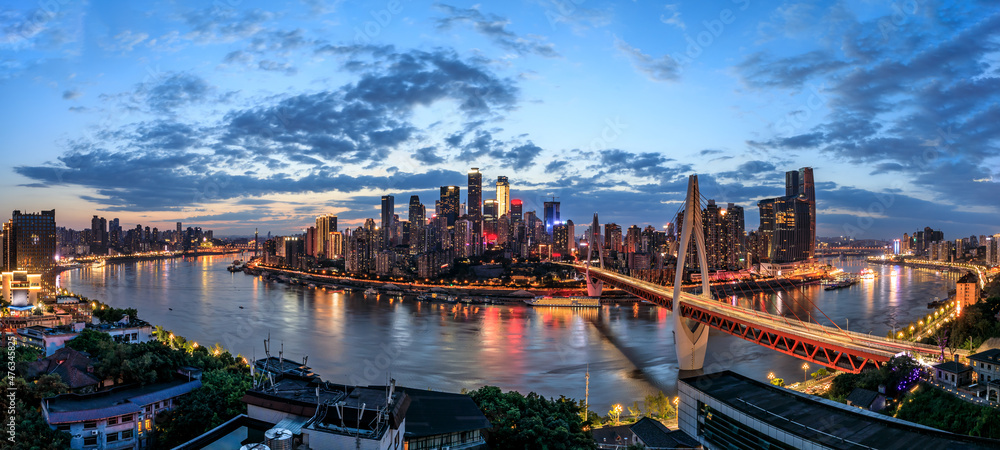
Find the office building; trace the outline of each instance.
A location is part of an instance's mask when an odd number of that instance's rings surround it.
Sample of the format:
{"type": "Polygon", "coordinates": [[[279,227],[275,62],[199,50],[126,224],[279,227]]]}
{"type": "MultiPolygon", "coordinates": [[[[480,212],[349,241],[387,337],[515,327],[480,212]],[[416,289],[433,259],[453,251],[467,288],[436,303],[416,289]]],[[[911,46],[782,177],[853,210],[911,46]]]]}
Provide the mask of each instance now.
{"type": "Polygon", "coordinates": [[[620,252],[622,251],[622,231],[620,226],[614,223],[605,224],[604,236],[605,236],[604,248],[611,251],[620,252]]]}
{"type": "Polygon", "coordinates": [[[460,188],[457,186],[440,186],[440,199],[436,206],[435,215],[439,217],[446,217],[448,227],[453,227],[455,222],[459,216],[460,194],[460,188]]]}
{"type": "Polygon", "coordinates": [[[523,219],[523,204],[522,200],[518,199],[511,199],[511,205],[510,220],[513,222],[521,222],[523,219]]]}
{"type": "Polygon", "coordinates": [[[411,223],[411,227],[419,228],[426,225],[426,210],[424,205],[420,201],[418,195],[412,195],[409,201],[408,221],[411,223]]]}
{"type": "Polygon", "coordinates": [[[508,214],[510,207],[510,185],[507,176],[499,176],[496,183],[497,218],[508,214]]]}
{"type": "Polygon", "coordinates": [[[807,167],[798,170],[786,172],[786,196],[766,199],[759,201],[760,221],[759,231],[767,249],[765,261],[773,263],[788,263],[808,260],[815,256],[815,193],[812,169],[807,167]]]}
{"type": "Polygon", "coordinates": [[[333,259],[336,254],[328,249],[331,233],[337,231],[337,215],[327,214],[317,217],[315,227],[318,238],[316,241],[316,247],[314,251],[315,255],[319,258],[333,259]]]}
{"type": "Polygon", "coordinates": [[[3,271],[25,270],[34,273],[44,273],[55,267],[56,261],[56,234],[55,211],[51,210],[38,213],[24,213],[14,210],[10,221],[3,225],[3,271]]]}
{"type": "Polygon", "coordinates": [[[467,213],[470,217],[477,218],[481,217],[482,213],[482,174],[478,168],[471,168],[468,173],[467,213]]]}
{"type": "Polygon", "coordinates": [[[911,448],[916,449],[993,448],[996,441],[987,439],[949,433],[785,388],[781,388],[728,371],[685,378],[678,380],[678,391],[680,402],[678,409],[678,428],[708,448],[828,449],[833,448],[911,448]]]}
{"type": "Polygon", "coordinates": [[[543,202],[543,219],[546,233],[551,235],[554,226],[560,222],[560,202],[553,201],[543,202]]]}
{"type": "Polygon", "coordinates": [[[389,247],[394,239],[394,196],[390,195],[386,195],[381,198],[380,244],[379,248],[385,248],[389,247]]]}

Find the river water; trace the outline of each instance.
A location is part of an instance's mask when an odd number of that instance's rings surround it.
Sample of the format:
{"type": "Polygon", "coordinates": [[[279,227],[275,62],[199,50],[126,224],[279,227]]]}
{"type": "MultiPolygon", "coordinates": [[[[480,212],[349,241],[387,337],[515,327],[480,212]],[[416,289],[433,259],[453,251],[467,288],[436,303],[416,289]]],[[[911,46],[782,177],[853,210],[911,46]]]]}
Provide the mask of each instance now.
{"type": "MultiPolygon", "coordinates": [[[[336,383],[383,384],[390,375],[402,386],[450,391],[495,384],[505,390],[532,391],[548,397],[584,398],[588,368],[591,409],[604,415],[613,403],[630,404],[660,390],[673,397],[678,375],[669,311],[646,304],[605,305],[598,309],[581,310],[504,305],[453,305],[389,298],[365,299],[361,293],[336,293],[321,289],[281,284],[226,270],[234,256],[203,257],[126,263],[68,271],[60,275],[60,284],[74,292],[119,307],[135,307],[143,319],[203,345],[218,343],[249,358],[264,356],[263,340],[270,334],[274,357],[282,347],[286,358],[299,360],[308,355],[308,365],[325,379],[336,383]]],[[[842,290],[825,291],[818,284],[728,300],[789,316],[828,323],[826,315],[842,327],[883,336],[891,330],[927,315],[926,303],[954,288],[956,274],[905,267],[868,264],[862,260],[828,261],[852,273],[870,266],[879,276],[842,290]]],[[[705,372],[731,370],[764,380],[769,371],[792,382],[803,378],[800,360],[713,330],[710,336],[705,372]]]]}

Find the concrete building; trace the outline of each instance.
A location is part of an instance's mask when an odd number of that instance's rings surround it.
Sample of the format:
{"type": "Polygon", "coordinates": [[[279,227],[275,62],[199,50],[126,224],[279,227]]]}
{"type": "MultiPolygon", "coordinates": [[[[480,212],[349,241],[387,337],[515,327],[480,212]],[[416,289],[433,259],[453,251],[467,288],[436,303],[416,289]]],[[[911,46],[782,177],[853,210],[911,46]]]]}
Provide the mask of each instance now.
{"type": "Polygon", "coordinates": [[[966,386],[972,382],[973,369],[969,366],[955,361],[946,361],[933,366],[932,368],[935,379],[940,384],[956,388],[966,386]]]}
{"type": "Polygon", "coordinates": [[[115,341],[127,343],[138,343],[149,342],[155,339],[152,326],[144,321],[138,321],[134,323],[122,323],[93,325],[78,322],[68,326],[31,326],[17,329],[17,333],[20,344],[34,347],[44,351],[46,356],[49,356],[65,346],[65,343],[77,337],[86,327],[109,334],[115,341]]]}
{"type": "Polygon", "coordinates": [[[139,387],[128,386],[91,394],[64,394],[42,400],[42,413],[49,425],[58,430],[69,432],[72,436],[71,449],[93,448],[108,449],[138,449],[149,448],[153,442],[152,435],[155,431],[154,425],[157,414],[172,408],[177,398],[201,387],[201,380],[178,380],[139,387]]]}
{"type": "Polygon", "coordinates": [[[0,273],[0,282],[2,282],[2,294],[4,299],[10,303],[10,310],[17,312],[23,312],[31,310],[38,301],[37,295],[41,288],[41,274],[32,274],[25,271],[11,271],[0,273]]]}
{"type": "Polygon", "coordinates": [[[779,387],[728,371],[685,378],[678,381],[680,404],[678,408],[679,429],[696,439],[707,448],[833,449],[846,448],[865,448],[962,449],[994,448],[997,441],[950,433],[779,387]]]}
{"type": "Polygon", "coordinates": [[[964,308],[978,302],[981,295],[980,288],[978,282],[978,276],[970,271],[956,282],[956,301],[958,302],[959,308],[964,308]]]}
{"type": "Polygon", "coordinates": [[[986,384],[994,380],[1000,380],[1000,349],[994,348],[978,353],[969,356],[968,358],[975,373],[979,384],[986,384]]]}

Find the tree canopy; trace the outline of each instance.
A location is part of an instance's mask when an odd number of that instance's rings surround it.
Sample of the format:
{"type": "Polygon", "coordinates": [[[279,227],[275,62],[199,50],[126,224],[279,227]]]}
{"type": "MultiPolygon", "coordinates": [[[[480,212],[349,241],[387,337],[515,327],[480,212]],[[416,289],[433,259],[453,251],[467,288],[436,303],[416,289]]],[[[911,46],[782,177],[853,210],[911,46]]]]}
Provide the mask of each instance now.
{"type": "Polygon", "coordinates": [[[547,399],[532,392],[526,396],[514,391],[503,393],[497,386],[485,386],[469,393],[493,426],[487,433],[487,442],[492,449],[587,449],[596,448],[591,433],[583,430],[586,423],[581,418],[582,409],[576,401],[563,397],[556,399],[547,399]]]}

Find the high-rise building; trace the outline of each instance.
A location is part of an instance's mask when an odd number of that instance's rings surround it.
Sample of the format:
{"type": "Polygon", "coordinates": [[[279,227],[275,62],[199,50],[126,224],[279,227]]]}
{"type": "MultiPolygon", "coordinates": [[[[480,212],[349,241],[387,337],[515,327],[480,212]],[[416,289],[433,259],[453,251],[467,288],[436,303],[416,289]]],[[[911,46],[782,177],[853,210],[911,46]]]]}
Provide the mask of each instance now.
{"type": "Polygon", "coordinates": [[[459,214],[460,194],[460,188],[457,186],[440,186],[440,194],[439,209],[435,211],[435,215],[439,217],[446,217],[448,226],[452,228],[459,214]]]}
{"type": "Polygon", "coordinates": [[[767,262],[784,263],[807,260],[815,256],[815,194],[812,168],[805,167],[798,170],[786,172],[786,196],[765,199],[758,202],[760,213],[760,232],[767,247],[767,262]]]}
{"type": "Polygon", "coordinates": [[[468,173],[467,213],[470,217],[477,218],[481,217],[482,213],[482,174],[478,168],[471,168],[468,173]]]}
{"type": "Polygon", "coordinates": [[[408,220],[411,224],[411,227],[415,227],[419,228],[426,225],[426,213],[425,206],[420,201],[418,195],[412,195],[409,202],[408,220]]]}
{"type": "Polygon", "coordinates": [[[518,199],[511,199],[511,207],[510,218],[512,222],[521,222],[523,219],[523,204],[522,200],[518,199]]]}
{"type": "Polygon", "coordinates": [[[614,223],[605,224],[604,243],[604,248],[612,251],[621,252],[622,250],[622,231],[620,226],[614,223]]]}
{"type": "Polygon", "coordinates": [[[382,196],[381,203],[381,209],[380,232],[381,246],[378,248],[384,248],[391,245],[391,243],[394,239],[394,225],[393,221],[394,217],[394,196],[390,195],[382,196]]]}
{"type": "Polygon", "coordinates": [[[330,233],[337,231],[337,215],[326,214],[317,217],[315,226],[317,238],[315,245],[314,254],[319,258],[323,258],[332,259],[336,254],[328,250],[328,246],[330,233]]]}
{"type": "Polygon", "coordinates": [[[543,202],[543,217],[546,233],[551,234],[554,226],[560,222],[560,202],[554,201],[543,202]]]}
{"type": "Polygon", "coordinates": [[[509,213],[510,207],[510,185],[507,176],[499,176],[497,180],[496,186],[497,218],[509,213]]]}
{"type": "Polygon", "coordinates": [[[56,261],[56,233],[55,210],[43,211],[39,213],[22,213],[18,210],[14,210],[10,221],[3,225],[3,271],[24,270],[36,273],[43,273],[55,267],[56,261]]]}

